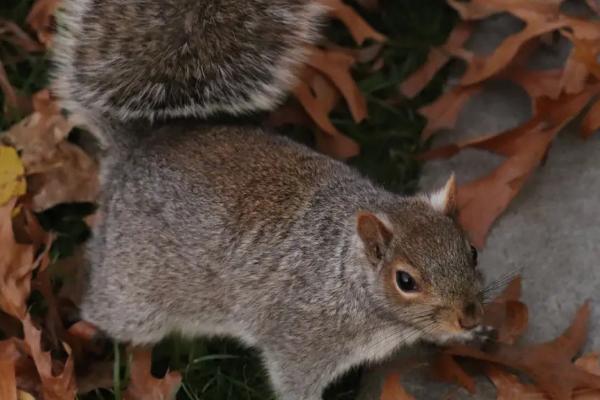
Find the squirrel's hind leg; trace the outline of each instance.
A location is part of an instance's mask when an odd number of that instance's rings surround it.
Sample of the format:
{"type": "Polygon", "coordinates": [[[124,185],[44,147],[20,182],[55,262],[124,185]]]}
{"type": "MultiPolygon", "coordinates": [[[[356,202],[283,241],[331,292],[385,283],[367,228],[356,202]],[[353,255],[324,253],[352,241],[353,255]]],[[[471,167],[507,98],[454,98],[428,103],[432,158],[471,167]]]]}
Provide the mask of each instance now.
{"type": "Polygon", "coordinates": [[[263,356],[269,375],[272,386],[276,394],[277,400],[321,400],[323,392],[328,382],[326,378],[329,374],[325,371],[316,363],[311,363],[302,355],[298,355],[289,357],[280,353],[269,352],[268,350],[263,352],[263,356]]]}

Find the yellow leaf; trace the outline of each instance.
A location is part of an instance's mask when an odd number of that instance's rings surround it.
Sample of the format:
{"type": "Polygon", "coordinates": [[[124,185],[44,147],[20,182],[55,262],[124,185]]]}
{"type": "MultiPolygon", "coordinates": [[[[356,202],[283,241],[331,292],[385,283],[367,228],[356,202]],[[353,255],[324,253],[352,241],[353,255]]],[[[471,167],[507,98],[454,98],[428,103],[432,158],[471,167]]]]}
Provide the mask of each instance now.
{"type": "Polygon", "coordinates": [[[11,198],[20,196],[26,192],[26,185],[24,177],[24,167],[15,149],[11,147],[4,146],[0,146],[0,205],[3,205],[8,202],[11,198]]]}
{"type": "Polygon", "coordinates": [[[17,399],[20,400],[37,400],[32,395],[24,391],[19,390],[17,399]]]}

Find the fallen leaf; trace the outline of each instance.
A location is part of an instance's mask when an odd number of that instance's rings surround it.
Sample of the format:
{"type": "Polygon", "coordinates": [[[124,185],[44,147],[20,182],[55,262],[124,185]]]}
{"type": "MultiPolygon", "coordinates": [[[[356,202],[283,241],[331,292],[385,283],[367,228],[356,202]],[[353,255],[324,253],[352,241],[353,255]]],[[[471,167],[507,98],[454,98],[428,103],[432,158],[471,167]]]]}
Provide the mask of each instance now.
{"type": "Polygon", "coordinates": [[[547,400],[548,398],[544,393],[531,384],[525,384],[521,382],[517,376],[516,376],[491,365],[486,367],[486,374],[497,389],[497,400],[547,400]]]}
{"type": "Polygon", "coordinates": [[[39,41],[49,47],[51,43],[51,39],[53,35],[53,16],[60,3],[60,0],[36,0],[31,9],[27,17],[26,22],[37,34],[39,41]]]}
{"type": "Polygon", "coordinates": [[[16,202],[14,198],[6,204],[0,207],[0,243],[2,247],[0,254],[0,308],[5,312],[20,319],[24,317],[26,312],[26,300],[29,296],[31,284],[30,280],[32,271],[35,269],[34,258],[34,247],[31,245],[21,245],[16,242],[13,233],[11,215],[16,202]]]}
{"type": "Polygon", "coordinates": [[[596,101],[590,108],[587,112],[582,122],[581,127],[581,133],[582,137],[587,138],[591,137],[591,135],[600,129],[600,100],[596,100],[596,101]]]}
{"type": "Polygon", "coordinates": [[[438,354],[434,360],[432,366],[432,375],[434,379],[444,382],[451,383],[455,383],[466,389],[469,393],[474,394],[476,390],[476,384],[474,379],[469,375],[465,371],[457,362],[452,355],[444,352],[438,354]]]}
{"type": "Polygon", "coordinates": [[[574,365],[572,359],[585,342],[590,311],[587,301],[578,311],[570,327],[560,336],[552,341],[523,347],[499,343],[495,347],[493,352],[487,353],[475,348],[464,346],[457,346],[447,349],[449,353],[457,356],[468,357],[500,364],[527,374],[535,383],[542,390],[554,400],[569,400],[575,388],[600,389],[600,378],[574,365]]]}
{"type": "Polygon", "coordinates": [[[305,81],[299,83],[294,90],[294,94],[307,113],[318,127],[314,130],[319,150],[334,157],[341,159],[345,159],[357,155],[359,151],[359,147],[357,143],[351,139],[345,136],[335,128],[329,119],[329,114],[337,102],[339,95],[329,80],[316,73],[305,73],[305,81]]]}
{"type": "Polygon", "coordinates": [[[464,87],[456,87],[449,90],[432,103],[420,109],[420,113],[427,119],[427,123],[422,133],[422,137],[425,141],[436,132],[442,129],[449,129],[454,127],[457,121],[459,113],[465,104],[470,98],[481,90],[481,86],[476,85],[464,87]]]}
{"type": "Polygon", "coordinates": [[[17,400],[17,388],[15,368],[15,362],[19,357],[20,355],[13,340],[4,340],[0,342],[0,399],[7,400],[17,400]]]}
{"type": "Polygon", "coordinates": [[[372,28],[352,7],[347,5],[341,0],[319,0],[319,2],[329,8],[329,14],[338,19],[348,28],[353,38],[357,44],[362,45],[366,39],[371,39],[380,42],[386,41],[386,37],[372,28]]]}
{"type": "Polygon", "coordinates": [[[45,51],[45,47],[35,40],[15,23],[11,21],[0,18],[0,40],[10,43],[16,48],[29,53],[41,52],[45,51]]]}
{"type": "Polygon", "coordinates": [[[159,379],[152,376],[151,371],[151,351],[146,349],[136,348],[132,350],[131,373],[131,378],[124,397],[125,400],[165,400],[174,399],[181,383],[181,374],[177,372],[167,372],[163,378],[159,379]]]}
{"type": "Polygon", "coordinates": [[[431,49],[424,64],[407,78],[403,82],[400,87],[400,91],[407,97],[413,97],[424,89],[426,85],[430,82],[437,73],[451,58],[451,56],[457,52],[470,36],[472,32],[471,26],[465,23],[459,23],[452,31],[444,45],[436,48],[431,49]]]}
{"type": "Polygon", "coordinates": [[[317,70],[332,81],[344,98],[349,107],[351,113],[355,122],[361,122],[367,115],[366,101],[355,82],[350,72],[350,68],[355,62],[354,58],[336,50],[324,50],[314,47],[311,50],[311,56],[306,63],[317,70]]]}
{"type": "MultiPolygon", "coordinates": [[[[71,123],[60,114],[35,112],[30,116],[13,126],[3,135],[2,140],[14,147],[20,152],[28,180],[29,193],[32,197],[32,207],[34,211],[42,211],[59,203],[72,202],[88,202],[96,200],[99,189],[96,162],[92,159],[79,147],[65,140],[72,127],[71,123]]],[[[48,106],[48,110],[52,110],[52,106],[48,106]]]]}
{"type": "Polygon", "coordinates": [[[453,145],[459,148],[473,147],[490,151],[506,156],[506,160],[488,175],[470,182],[460,187],[458,192],[459,220],[476,246],[483,247],[487,233],[495,220],[506,208],[510,202],[518,193],[527,179],[544,158],[551,143],[558,132],[581,111],[598,92],[600,87],[594,86],[577,95],[564,95],[555,100],[545,98],[540,100],[534,118],[521,126],[502,133],[453,145]]]}
{"type": "Polygon", "coordinates": [[[36,400],[34,396],[27,392],[20,390],[19,390],[17,394],[17,399],[20,400],[36,400]]]}
{"type": "Polygon", "coordinates": [[[527,68],[518,67],[509,69],[502,77],[510,80],[520,85],[527,93],[530,97],[535,108],[538,98],[547,97],[555,99],[561,94],[563,85],[560,80],[567,79],[562,69],[538,70],[532,70],[527,68]]]}
{"type": "Polygon", "coordinates": [[[42,383],[42,391],[44,400],[64,400],[75,399],[76,393],[76,385],[74,371],[74,366],[70,348],[65,343],[63,346],[68,356],[60,374],[56,375],[53,372],[53,361],[50,352],[43,352],[41,342],[41,331],[34,326],[28,314],[23,320],[24,342],[29,354],[33,359],[42,383]]]}
{"type": "Polygon", "coordinates": [[[0,146],[0,205],[6,204],[11,198],[23,195],[26,191],[26,184],[24,176],[24,167],[15,149],[10,147],[0,146]]]}
{"type": "Polygon", "coordinates": [[[406,391],[401,384],[400,379],[400,374],[397,372],[392,372],[386,376],[381,395],[380,400],[415,400],[413,396],[406,391]]]}
{"type": "Polygon", "coordinates": [[[567,26],[567,22],[563,20],[552,22],[548,22],[541,20],[531,20],[524,30],[516,34],[511,35],[498,46],[492,54],[486,57],[475,57],[468,66],[460,81],[462,85],[471,85],[480,82],[493,76],[504,69],[516,55],[520,48],[528,41],[535,37],[567,26]]]}
{"type": "Polygon", "coordinates": [[[585,0],[587,4],[595,13],[600,14],[600,1],[598,0],[585,0]]]}

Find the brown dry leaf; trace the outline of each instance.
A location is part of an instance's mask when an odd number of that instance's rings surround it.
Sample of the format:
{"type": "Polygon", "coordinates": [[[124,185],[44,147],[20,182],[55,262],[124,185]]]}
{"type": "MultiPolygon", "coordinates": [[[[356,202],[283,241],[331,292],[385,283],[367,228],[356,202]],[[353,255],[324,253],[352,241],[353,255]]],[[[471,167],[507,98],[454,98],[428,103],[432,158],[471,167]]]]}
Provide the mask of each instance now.
{"type": "Polygon", "coordinates": [[[483,58],[479,57],[475,57],[468,66],[466,71],[461,80],[461,85],[471,85],[482,81],[489,78],[498,73],[510,63],[524,44],[535,37],[567,26],[567,22],[564,20],[549,22],[542,19],[531,19],[524,30],[510,36],[502,42],[491,55],[483,58]]]}
{"type": "Polygon", "coordinates": [[[53,15],[58,8],[61,0],[36,0],[31,9],[27,17],[26,21],[37,34],[39,41],[47,47],[50,47],[51,41],[53,34],[53,15]]]}
{"type": "Polygon", "coordinates": [[[28,352],[33,359],[42,383],[42,391],[44,400],[64,400],[75,399],[76,391],[76,385],[74,371],[74,364],[70,349],[66,344],[62,344],[68,356],[61,371],[57,376],[53,372],[53,361],[50,352],[45,352],[42,350],[41,337],[42,332],[34,326],[29,315],[23,319],[24,341],[28,352]]]}
{"type": "Polygon", "coordinates": [[[433,48],[429,53],[427,59],[424,64],[406,79],[400,86],[400,90],[403,95],[409,97],[413,97],[424,89],[427,84],[432,80],[435,75],[450,59],[452,55],[458,51],[470,36],[472,32],[471,26],[465,23],[459,23],[452,31],[444,45],[437,48],[433,48]]]}
{"type": "Polygon", "coordinates": [[[415,398],[407,392],[401,384],[400,379],[400,374],[397,372],[393,372],[387,375],[383,386],[381,395],[380,400],[415,400],[415,398]]]}
{"type": "MultiPolygon", "coordinates": [[[[600,365],[599,361],[600,353],[589,353],[579,358],[575,361],[575,365],[590,373],[595,375],[600,376],[600,365]]],[[[600,398],[600,390],[588,389],[579,389],[575,391],[574,396],[573,395],[574,400],[596,400],[600,398]]]]}
{"type": "Polygon", "coordinates": [[[498,343],[493,352],[487,353],[475,348],[464,346],[456,346],[447,350],[450,354],[497,363],[525,373],[553,400],[569,400],[575,388],[592,389],[600,389],[600,377],[590,373],[574,365],[572,359],[585,342],[587,334],[587,328],[590,311],[587,301],[578,311],[570,327],[559,337],[551,341],[539,344],[522,347],[498,343]]]}
{"type": "Polygon", "coordinates": [[[151,366],[151,351],[147,349],[135,348],[132,351],[131,378],[124,397],[125,400],[165,400],[174,399],[181,383],[181,374],[177,372],[169,372],[161,379],[154,378],[150,372],[151,366]]]}
{"type": "Polygon", "coordinates": [[[328,114],[333,109],[339,98],[339,94],[334,87],[331,82],[315,72],[308,71],[305,75],[305,82],[301,82],[295,87],[294,92],[295,96],[316,125],[315,135],[317,140],[318,149],[324,153],[340,159],[346,159],[354,156],[359,153],[359,147],[357,143],[351,139],[345,136],[335,128],[329,119],[328,114]]]}
{"type": "Polygon", "coordinates": [[[577,116],[594,95],[598,94],[600,87],[594,86],[577,95],[563,95],[558,100],[541,99],[533,119],[521,126],[497,135],[474,140],[456,145],[460,148],[475,147],[504,155],[508,158],[487,176],[475,180],[459,188],[458,199],[460,212],[459,218],[475,246],[482,247],[485,242],[485,238],[493,222],[506,208],[510,202],[518,193],[526,180],[543,159],[554,137],[567,123],[577,116]]]}
{"type": "Polygon", "coordinates": [[[588,138],[595,132],[600,128],[600,100],[597,100],[590,108],[582,121],[581,130],[582,137],[588,138]]]}
{"type": "Polygon", "coordinates": [[[31,102],[29,98],[20,94],[10,83],[3,65],[0,60],[0,91],[4,96],[5,100],[3,114],[10,118],[24,114],[26,114],[31,111],[31,102]]]}
{"type": "Polygon", "coordinates": [[[380,42],[385,41],[386,37],[372,28],[352,7],[347,5],[341,0],[319,0],[319,2],[329,8],[330,15],[340,20],[347,27],[356,43],[362,45],[366,39],[371,39],[380,42]]]}
{"type": "Polygon", "coordinates": [[[26,245],[18,244],[15,240],[13,232],[11,216],[17,199],[12,199],[6,204],[0,207],[0,245],[2,249],[0,253],[0,308],[5,312],[20,319],[24,317],[26,312],[26,300],[29,296],[31,285],[31,273],[35,269],[34,256],[34,247],[31,245],[26,245]]]}
{"type": "MultiPolygon", "coordinates": [[[[94,201],[99,191],[99,186],[96,163],[79,147],[65,140],[73,125],[61,115],[53,113],[47,114],[36,112],[9,129],[3,137],[3,141],[11,145],[20,151],[21,156],[28,179],[29,192],[32,196],[32,207],[34,211],[41,211],[60,203],[94,201]]],[[[53,110],[52,106],[48,105],[46,110],[53,110]]]]}
{"type": "Polygon", "coordinates": [[[497,400],[547,400],[548,398],[544,393],[534,386],[529,384],[525,384],[520,381],[518,377],[500,369],[500,368],[489,365],[486,369],[486,374],[497,389],[497,400]]]}
{"type": "Polygon", "coordinates": [[[600,14],[600,1],[598,0],[585,0],[587,4],[595,13],[600,14]]]}
{"type": "Polygon", "coordinates": [[[338,50],[329,49],[323,50],[312,46],[311,51],[311,56],[306,64],[317,70],[333,82],[344,98],[349,108],[355,122],[361,122],[367,115],[366,101],[355,82],[349,70],[355,62],[354,58],[338,50]]]}
{"type": "Polygon", "coordinates": [[[451,383],[455,383],[464,388],[470,393],[474,394],[476,390],[476,384],[473,378],[465,372],[465,371],[457,362],[452,355],[443,352],[437,355],[432,365],[432,375],[434,379],[444,382],[451,383]]]}
{"type": "Polygon", "coordinates": [[[563,71],[559,69],[543,70],[532,70],[525,68],[515,68],[511,68],[501,76],[520,85],[527,93],[531,98],[535,108],[537,100],[542,97],[548,97],[555,99],[560,95],[562,88],[561,80],[567,79],[563,71]]]}
{"type": "Polygon", "coordinates": [[[470,98],[481,90],[481,85],[475,85],[464,87],[456,87],[448,91],[442,95],[435,101],[419,110],[422,115],[427,118],[427,124],[422,133],[422,138],[425,140],[432,136],[431,135],[440,130],[453,128],[458,118],[458,115],[464,105],[470,98]]]}
{"type": "Polygon", "coordinates": [[[32,38],[14,22],[0,18],[0,40],[5,41],[10,43],[18,49],[31,53],[40,52],[45,51],[46,48],[32,38]]]}
{"type": "Polygon", "coordinates": [[[21,356],[13,340],[4,340],[0,342],[0,399],[5,400],[17,400],[17,387],[15,367],[15,361],[21,356]]]}

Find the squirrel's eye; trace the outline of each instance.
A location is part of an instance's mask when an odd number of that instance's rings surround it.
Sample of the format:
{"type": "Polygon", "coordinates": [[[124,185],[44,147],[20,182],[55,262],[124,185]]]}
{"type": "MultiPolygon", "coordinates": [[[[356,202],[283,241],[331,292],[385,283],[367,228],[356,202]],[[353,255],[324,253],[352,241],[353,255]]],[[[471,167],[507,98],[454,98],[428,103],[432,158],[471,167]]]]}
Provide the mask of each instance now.
{"type": "Polygon", "coordinates": [[[473,246],[471,246],[471,252],[473,263],[476,266],[478,262],[478,254],[477,249],[473,246]]]}
{"type": "Polygon", "coordinates": [[[417,287],[416,283],[414,279],[411,275],[404,271],[396,271],[396,279],[398,287],[404,292],[412,292],[417,291],[417,287]]]}

